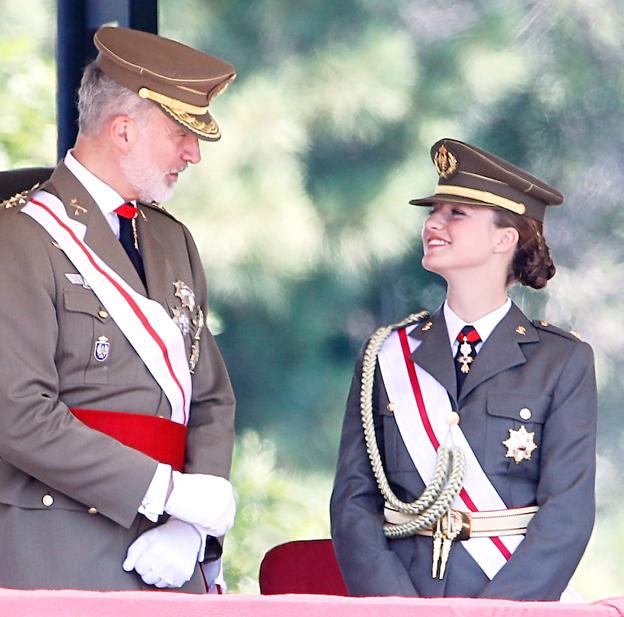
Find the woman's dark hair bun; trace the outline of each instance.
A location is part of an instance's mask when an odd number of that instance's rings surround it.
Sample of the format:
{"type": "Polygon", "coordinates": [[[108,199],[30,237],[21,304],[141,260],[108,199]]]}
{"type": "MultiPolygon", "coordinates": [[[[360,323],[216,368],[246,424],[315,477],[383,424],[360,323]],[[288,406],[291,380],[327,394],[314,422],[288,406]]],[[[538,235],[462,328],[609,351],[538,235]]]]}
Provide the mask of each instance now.
{"type": "Polygon", "coordinates": [[[508,285],[515,281],[535,289],[540,289],[546,286],[547,282],[554,276],[556,269],[548,246],[542,232],[542,223],[534,219],[516,214],[507,210],[496,209],[495,224],[499,227],[513,227],[519,232],[518,244],[511,262],[507,281],[508,285]]]}

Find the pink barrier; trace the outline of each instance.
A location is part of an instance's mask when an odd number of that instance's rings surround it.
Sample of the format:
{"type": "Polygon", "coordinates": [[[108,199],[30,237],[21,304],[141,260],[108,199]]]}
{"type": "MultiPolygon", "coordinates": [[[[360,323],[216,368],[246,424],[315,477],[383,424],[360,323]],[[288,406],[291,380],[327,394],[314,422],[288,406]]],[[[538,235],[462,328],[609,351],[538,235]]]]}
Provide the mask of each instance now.
{"type": "Polygon", "coordinates": [[[612,598],[589,604],[568,604],[539,602],[527,603],[495,600],[457,599],[357,598],[303,595],[253,596],[249,595],[201,596],[163,592],[90,592],[66,590],[48,591],[25,591],[0,589],[0,615],[14,617],[130,617],[134,615],[144,617],[279,617],[376,617],[380,615],[395,617],[413,617],[420,614],[429,617],[514,617],[543,615],[547,617],[624,617],[624,597],[612,598]]]}

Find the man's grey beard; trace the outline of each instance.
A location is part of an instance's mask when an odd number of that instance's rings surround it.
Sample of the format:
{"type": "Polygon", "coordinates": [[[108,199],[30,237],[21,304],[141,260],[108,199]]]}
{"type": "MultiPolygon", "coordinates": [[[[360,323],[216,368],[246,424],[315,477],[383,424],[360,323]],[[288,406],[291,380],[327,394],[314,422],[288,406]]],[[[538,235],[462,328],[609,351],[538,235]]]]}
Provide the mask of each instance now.
{"type": "Polygon", "coordinates": [[[148,157],[144,157],[143,153],[151,148],[151,139],[147,138],[143,140],[124,156],[120,162],[121,169],[127,180],[137,191],[139,200],[145,203],[157,202],[162,203],[167,201],[173,193],[174,185],[167,184],[165,180],[165,174],[153,166],[148,157]]]}

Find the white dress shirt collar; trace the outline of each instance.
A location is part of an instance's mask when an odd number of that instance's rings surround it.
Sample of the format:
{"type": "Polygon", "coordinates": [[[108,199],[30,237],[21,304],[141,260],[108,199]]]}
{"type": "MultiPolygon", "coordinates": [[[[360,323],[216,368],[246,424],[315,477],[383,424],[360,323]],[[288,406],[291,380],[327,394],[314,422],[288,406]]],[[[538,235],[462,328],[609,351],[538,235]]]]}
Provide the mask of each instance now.
{"type": "Polygon", "coordinates": [[[110,215],[114,210],[125,202],[125,201],[117,192],[104,182],[98,178],[75,158],[70,149],[67,153],[64,159],[65,165],[84,187],[97,204],[105,216],[110,215]]]}
{"type": "Polygon", "coordinates": [[[466,325],[472,325],[477,331],[483,344],[498,324],[505,316],[511,308],[511,301],[508,297],[506,302],[500,307],[471,323],[466,322],[457,315],[453,311],[448,304],[448,300],[444,302],[443,310],[451,347],[456,343],[457,337],[461,330],[466,325]]]}

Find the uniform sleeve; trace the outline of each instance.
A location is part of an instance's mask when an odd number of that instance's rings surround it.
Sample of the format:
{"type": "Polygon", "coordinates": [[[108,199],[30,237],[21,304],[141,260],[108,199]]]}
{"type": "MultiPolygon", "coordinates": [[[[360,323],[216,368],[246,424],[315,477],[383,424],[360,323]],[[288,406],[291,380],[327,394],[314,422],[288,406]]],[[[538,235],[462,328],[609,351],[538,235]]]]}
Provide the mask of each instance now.
{"type": "MultiPolygon", "coordinates": [[[[3,212],[0,223],[0,333],[2,339],[2,353],[0,357],[0,457],[7,463],[54,489],[88,506],[96,507],[100,513],[128,528],[137,515],[137,510],[156,469],[156,461],[79,422],[59,398],[59,379],[55,359],[64,351],[58,344],[59,328],[57,318],[63,299],[57,297],[49,251],[56,251],[48,235],[26,215],[15,211],[3,212]]],[[[12,484],[4,478],[0,488],[10,492],[12,484]]],[[[2,498],[12,498],[9,493],[2,498]]]]}
{"type": "MultiPolygon", "coordinates": [[[[234,437],[235,398],[224,362],[215,340],[208,327],[204,325],[200,341],[200,356],[192,380],[193,388],[187,437],[185,471],[189,473],[204,473],[229,478],[231,467],[234,437]]],[[[203,311],[207,313],[207,288],[203,269],[196,246],[189,231],[184,228],[188,252],[192,270],[197,300],[200,304],[203,311]]],[[[214,561],[222,555],[222,540],[208,535],[202,562],[214,561]]]]}
{"type": "MultiPolygon", "coordinates": [[[[201,334],[199,359],[195,369],[192,381],[193,389],[188,427],[185,473],[205,473],[229,478],[231,466],[234,436],[235,399],[225,365],[214,338],[208,327],[204,326],[201,334]]],[[[186,241],[194,279],[196,298],[205,314],[207,310],[207,293],[205,277],[196,246],[189,232],[185,229],[186,241]]]]}
{"type": "MultiPolygon", "coordinates": [[[[373,474],[366,449],[360,413],[360,383],[362,368],[362,355],[356,365],[347,403],[341,438],[335,481],[331,501],[331,527],[334,546],[339,564],[350,594],[356,596],[414,596],[418,595],[405,569],[395,553],[391,551],[383,532],[383,499],[373,474]]],[[[374,404],[375,426],[378,441],[383,439],[376,403],[374,404]]],[[[378,402],[380,377],[377,370],[374,400],[378,402]]]]}
{"type": "Polygon", "coordinates": [[[540,509],[530,524],[525,537],[508,562],[482,591],[481,597],[523,600],[558,600],[575,570],[588,543],[594,521],[595,511],[594,491],[596,458],[595,453],[597,405],[596,386],[592,351],[588,344],[578,342],[562,367],[559,380],[552,395],[550,411],[542,432],[540,477],[537,489],[537,503],[540,509]]]}

